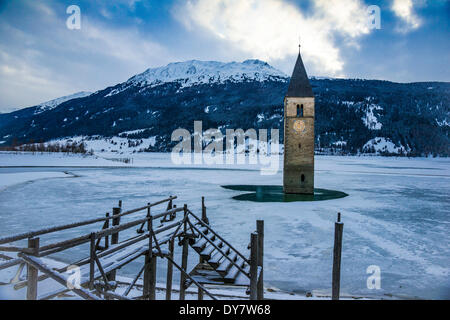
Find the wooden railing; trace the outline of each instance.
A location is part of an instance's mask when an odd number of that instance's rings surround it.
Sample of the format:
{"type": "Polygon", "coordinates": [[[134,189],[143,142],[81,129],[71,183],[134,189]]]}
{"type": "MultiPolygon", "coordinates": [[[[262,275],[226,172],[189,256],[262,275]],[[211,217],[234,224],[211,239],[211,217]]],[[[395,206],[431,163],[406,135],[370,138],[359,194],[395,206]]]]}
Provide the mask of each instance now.
{"type": "MultiPolygon", "coordinates": [[[[27,299],[38,299],[38,282],[51,278],[66,287],[39,297],[43,299],[50,299],[71,290],[83,299],[130,299],[128,296],[138,279],[143,275],[144,288],[142,295],[133,299],[156,299],[156,258],[164,258],[168,260],[166,294],[166,299],[171,299],[173,272],[173,266],[180,271],[180,299],[185,299],[185,285],[187,278],[198,287],[199,295],[204,293],[212,299],[218,298],[188,272],[187,267],[188,243],[197,237],[202,236],[209,240],[195,224],[199,223],[203,227],[205,227],[231,249],[235,251],[251,268],[248,273],[224,253],[224,257],[250,279],[250,298],[262,298],[262,282],[258,286],[258,279],[262,279],[262,255],[258,238],[260,232],[256,234],[256,243],[252,237],[250,260],[245,257],[212,229],[206,216],[206,208],[202,197],[202,218],[197,217],[186,205],[177,208],[173,203],[177,196],[171,196],[165,199],[134,209],[122,212],[122,201],[119,201],[119,206],[113,208],[112,215],[108,213],[103,217],[56,226],[0,238],[0,251],[17,253],[17,258],[1,255],[8,260],[0,264],[0,270],[19,265],[19,275],[26,264],[28,278],[24,281],[15,280],[14,289],[27,288],[27,299]],[[146,260],[121,296],[113,291],[117,270],[144,255],[146,260]],[[89,254],[84,258],[64,267],[47,265],[43,258],[84,245],[89,243],[89,254]],[[103,222],[101,229],[91,231],[73,238],[46,244],[41,243],[40,236],[103,222]],[[66,272],[74,265],[81,269],[80,287],[69,287],[66,272]],[[174,260],[174,242],[177,237],[183,248],[181,265],[174,260]],[[144,211],[147,216],[133,219],[125,223],[120,223],[121,217],[144,211]],[[137,235],[132,236],[128,235],[119,242],[119,233],[137,227],[137,235]],[[167,202],[167,209],[152,215],[151,208],[167,202]],[[14,245],[14,242],[25,240],[29,241],[26,247],[14,245]],[[177,217],[178,212],[183,212],[183,217],[177,217]],[[161,249],[162,245],[167,245],[167,249],[161,249]],[[194,223],[190,220],[191,216],[195,220],[194,223]],[[155,225],[159,219],[160,225],[155,225]]],[[[214,243],[210,243],[217,251],[222,252],[214,243]]]]}

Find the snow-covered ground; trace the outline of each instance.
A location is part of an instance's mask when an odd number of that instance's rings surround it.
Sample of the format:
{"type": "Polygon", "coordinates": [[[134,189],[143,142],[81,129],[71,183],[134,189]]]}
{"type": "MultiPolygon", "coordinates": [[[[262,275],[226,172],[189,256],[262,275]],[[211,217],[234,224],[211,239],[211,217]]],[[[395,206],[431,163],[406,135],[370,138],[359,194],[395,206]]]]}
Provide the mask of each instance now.
{"type": "MultiPolygon", "coordinates": [[[[62,176],[46,180],[36,180],[31,183],[12,185],[0,192],[0,237],[47,226],[101,216],[122,200],[126,210],[171,195],[178,195],[177,205],[187,204],[195,212],[199,213],[201,196],[205,196],[208,215],[215,229],[241,251],[248,253],[246,248],[257,219],[265,219],[265,286],[303,295],[307,292],[326,295],[330,292],[334,223],[337,211],[341,212],[344,225],[344,237],[341,286],[344,294],[362,297],[449,298],[450,294],[449,172],[450,160],[446,159],[316,156],[316,187],[344,191],[350,195],[346,198],[320,202],[268,203],[241,202],[231,198],[240,192],[220,188],[226,184],[255,184],[282,185],[282,170],[271,176],[262,176],[257,165],[227,166],[225,171],[220,165],[177,166],[171,163],[169,154],[136,153],[132,165],[96,157],[0,153],[0,181],[8,174],[25,174],[33,176],[38,172],[59,172],[62,176]],[[380,266],[381,274],[381,289],[367,289],[367,268],[372,265],[380,266]],[[59,168],[18,168],[18,166],[58,166],[59,168]],[[77,177],[70,179],[64,178],[63,171],[69,171],[77,177]]],[[[85,249],[56,256],[63,261],[72,261],[86,255],[85,249]]],[[[57,234],[57,238],[43,237],[44,242],[78,235],[88,229],[81,228],[69,232],[57,234]]],[[[120,271],[125,276],[133,277],[143,261],[136,261],[120,271]]],[[[158,281],[164,282],[165,262],[158,266],[158,281]]],[[[193,267],[197,260],[190,254],[189,266],[193,267]]],[[[177,260],[181,250],[177,248],[177,260]]]]}

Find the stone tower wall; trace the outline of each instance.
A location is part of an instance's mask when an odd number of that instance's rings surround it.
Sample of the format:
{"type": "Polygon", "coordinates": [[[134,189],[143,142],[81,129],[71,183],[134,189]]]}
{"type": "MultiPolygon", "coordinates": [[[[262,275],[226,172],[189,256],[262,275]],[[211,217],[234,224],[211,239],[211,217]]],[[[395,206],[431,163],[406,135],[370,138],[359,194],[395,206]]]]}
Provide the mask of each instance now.
{"type": "Polygon", "coordinates": [[[284,145],[285,149],[284,154],[284,174],[283,179],[285,193],[295,193],[314,194],[314,107],[315,103],[313,97],[305,98],[285,97],[284,122],[284,145]],[[297,115],[297,106],[303,106],[303,117],[297,115]]]}

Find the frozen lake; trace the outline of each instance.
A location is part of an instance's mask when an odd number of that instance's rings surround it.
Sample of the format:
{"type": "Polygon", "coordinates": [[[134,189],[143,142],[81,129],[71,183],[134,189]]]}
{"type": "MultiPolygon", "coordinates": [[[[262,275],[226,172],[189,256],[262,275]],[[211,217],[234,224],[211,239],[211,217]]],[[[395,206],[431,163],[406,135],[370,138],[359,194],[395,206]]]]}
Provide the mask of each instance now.
{"type": "MultiPolygon", "coordinates": [[[[265,281],[267,285],[299,293],[311,291],[329,292],[331,287],[332,254],[336,214],[340,210],[344,224],[341,287],[341,292],[361,296],[392,296],[440,299],[450,299],[450,161],[445,159],[403,159],[356,157],[316,157],[315,187],[342,191],[350,195],[346,198],[315,202],[261,203],[233,200],[232,197],[243,192],[223,189],[221,185],[255,184],[282,185],[282,172],[272,176],[264,176],[254,167],[234,169],[170,167],[170,157],[158,154],[148,167],[120,168],[0,168],[0,176],[14,172],[70,171],[78,177],[44,179],[14,185],[0,191],[0,237],[46,226],[66,223],[104,215],[121,199],[125,210],[173,195],[179,196],[176,202],[180,207],[184,202],[195,212],[200,213],[201,196],[205,196],[208,216],[212,225],[222,236],[247,254],[246,246],[257,219],[265,219],[265,281]],[[381,290],[367,289],[367,269],[371,264],[381,268],[381,290]]],[[[140,260],[122,271],[131,276],[141,264],[140,260]]],[[[72,261],[88,250],[74,252],[70,257],[61,255],[59,259],[72,261]]],[[[165,264],[161,263],[158,272],[159,281],[164,281],[165,264]]],[[[61,237],[75,236],[87,229],[80,228],[74,233],[64,233],[61,237]]],[[[192,267],[198,259],[191,253],[189,262],[192,267]]]]}

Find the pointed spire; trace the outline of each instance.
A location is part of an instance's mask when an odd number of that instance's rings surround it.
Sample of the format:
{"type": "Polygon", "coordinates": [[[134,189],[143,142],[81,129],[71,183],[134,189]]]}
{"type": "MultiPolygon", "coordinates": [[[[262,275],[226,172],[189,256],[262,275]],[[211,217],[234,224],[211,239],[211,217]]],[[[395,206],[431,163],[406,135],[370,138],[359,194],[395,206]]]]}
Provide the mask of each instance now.
{"type": "Polygon", "coordinates": [[[299,52],[298,56],[289,85],[288,91],[285,97],[314,97],[314,95],[306,71],[302,60],[300,50],[301,46],[299,43],[299,52]]]}

